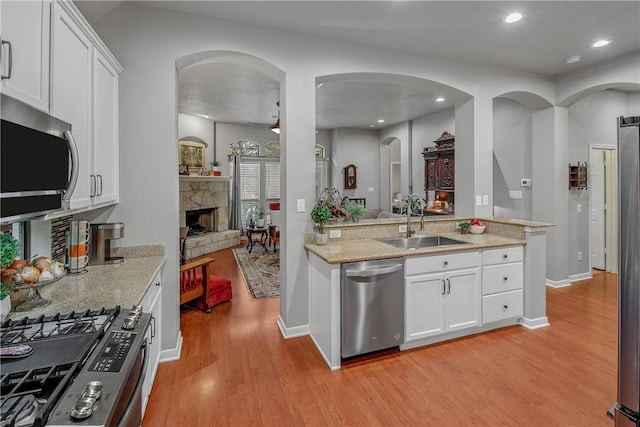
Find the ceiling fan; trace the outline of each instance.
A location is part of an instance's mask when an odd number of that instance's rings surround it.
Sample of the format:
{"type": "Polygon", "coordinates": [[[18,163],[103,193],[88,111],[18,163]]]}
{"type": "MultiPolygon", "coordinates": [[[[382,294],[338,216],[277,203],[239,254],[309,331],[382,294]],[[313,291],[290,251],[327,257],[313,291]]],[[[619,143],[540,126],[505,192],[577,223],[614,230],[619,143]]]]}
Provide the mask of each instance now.
{"type": "Polygon", "coordinates": [[[270,126],[270,130],[276,134],[280,134],[280,123],[279,118],[280,114],[279,105],[279,100],[276,104],[278,108],[278,112],[277,116],[275,115],[270,116],[275,119],[277,119],[275,123],[275,124],[266,123],[248,122],[247,123],[251,125],[268,126],[270,126]]]}

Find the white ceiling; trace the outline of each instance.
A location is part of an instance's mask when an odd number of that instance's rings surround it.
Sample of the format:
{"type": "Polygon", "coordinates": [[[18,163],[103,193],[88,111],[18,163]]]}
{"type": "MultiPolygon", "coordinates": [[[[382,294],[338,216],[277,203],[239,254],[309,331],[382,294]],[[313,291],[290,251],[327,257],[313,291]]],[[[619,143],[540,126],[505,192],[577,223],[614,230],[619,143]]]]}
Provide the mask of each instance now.
{"type": "MultiPolygon", "coordinates": [[[[629,53],[640,50],[640,1],[257,1],[135,1],[140,4],[342,40],[465,62],[532,72],[549,79],[629,53]],[[516,9],[526,16],[519,23],[508,25],[503,22],[505,16],[516,9]],[[611,45],[597,49],[589,46],[598,39],[611,39],[611,45]],[[564,59],[571,55],[582,55],[582,62],[567,65],[564,59]]],[[[379,118],[385,118],[383,126],[411,119],[450,107],[464,95],[447,87],[418,88],[386,79],[369,78],[327,82],[317,90],[317,128],[368,127],[379,118]],[[434,103],[435,96],[447,97],[446,103],[434,103]]],[[[235,123],[273,123],[277,117],[278,84],[267,77],[250,69],[227,64],[207,64],[186,70],[180,74],[180,112],[210,116],[217,121],[235,123]]],[[[120,5],[122,1],[80,1],[74,1],[88,20],[92,23],[120,5]]]]}

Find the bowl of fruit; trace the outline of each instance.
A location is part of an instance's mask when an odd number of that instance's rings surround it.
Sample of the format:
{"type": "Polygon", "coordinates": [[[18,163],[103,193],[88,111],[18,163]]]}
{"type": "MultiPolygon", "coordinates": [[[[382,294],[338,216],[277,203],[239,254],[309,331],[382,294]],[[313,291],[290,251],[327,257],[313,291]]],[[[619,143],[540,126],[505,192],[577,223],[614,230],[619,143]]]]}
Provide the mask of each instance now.
{"type": "Polygon", "coordinates": [[[471,222],[470,233],[475,234],[481,234],[485,231],[486,225],[476,218],[474,218],[469,222],[471,222]]]}

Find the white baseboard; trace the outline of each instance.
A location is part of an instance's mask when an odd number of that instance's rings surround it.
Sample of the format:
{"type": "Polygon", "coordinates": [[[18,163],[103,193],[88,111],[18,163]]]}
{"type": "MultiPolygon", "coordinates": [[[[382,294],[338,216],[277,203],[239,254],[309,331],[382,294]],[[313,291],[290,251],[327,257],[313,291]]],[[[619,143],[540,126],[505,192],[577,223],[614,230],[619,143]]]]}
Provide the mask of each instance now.
{"type": "Polygon", "coordinates": [[[520,320],[520,324],[524,327],[531,330],[550,326],[550,324],[547,317],[546,316],[534,319],[529,319],[524,317],[520,320]]]}
{"type": "Polygon", "coordinates": [[[323,351],[321,347],[315,339],[313,335],[314,334],[309,334],[314,344],[329,368],[333,371],[340,370],[341,366],[339,362],[337,366],[333,366],[329,358],[323,351]]]}
{"type": "Polygon", "coordinates": [[[181,351],[183,340],[180,330],[179,333],[175,348],[166,350],[162,350],[160,354],[159,361],[161,363],[165,362],[178,360],[180,359],[181,351]]]}
{"type": "Polygon", "coordinates": [[[546,281],[546,286],[553,288],[562,288],[564,287],[571,286],[571,283],[569,279],[566,279],[557,281],[551,280],[547,278],[546,281]]]}
{"type": "Polygon", "coordinates": [[[305,325],[289,328],[286,327],[280,315],[277,322],[279,328],[282,335],[285,339],[309,335],[309,329],[308,325],[305,325]]]}
{"type": "Polygon", "coordinates": [[[594,276],[591,272],[587,272],[585,273],[577,274],[569,276],[569,281],[572,283],[578,281],[590,279],[594,276]]]}

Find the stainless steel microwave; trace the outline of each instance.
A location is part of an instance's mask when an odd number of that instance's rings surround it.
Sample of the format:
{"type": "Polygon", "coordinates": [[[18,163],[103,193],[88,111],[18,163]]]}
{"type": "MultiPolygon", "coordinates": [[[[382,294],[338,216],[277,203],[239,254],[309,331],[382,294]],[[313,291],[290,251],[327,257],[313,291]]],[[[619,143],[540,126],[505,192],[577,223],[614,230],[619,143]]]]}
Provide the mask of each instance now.
{"type": "Polygon", "coordinates": [[[78,159],[76,146],[71,133],[71,125],[53,117],[8,96],[2,94],[0,109],[1,128],[0,143],[1,148],[0,157],[1,166],[0,173],[0,222],[4,224],[40,217],[51,211],[62,210],[64,200],[68,200],[73,192],[77,178],[78,159]]]}

